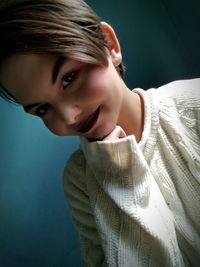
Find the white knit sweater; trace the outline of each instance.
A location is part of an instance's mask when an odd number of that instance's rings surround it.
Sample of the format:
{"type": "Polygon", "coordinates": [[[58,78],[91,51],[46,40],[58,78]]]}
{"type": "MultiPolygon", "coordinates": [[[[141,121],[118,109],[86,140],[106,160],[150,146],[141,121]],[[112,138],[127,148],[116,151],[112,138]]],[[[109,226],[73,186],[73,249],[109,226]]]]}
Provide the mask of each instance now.
{"type": "Polygon", "coordinates": [[[64,190],[73,217],[80,234],[86,266],[97,267],[103,266],[116,267],[169,267],[200,266],[200,79],[193,79],[173,82],[157,89],[150,89],[146,91],[135,89],[144,99],[145,113],[145,120],[144,129],[141,141],[138,145],[133,135],[114,141],[104,141],[90,142],[82,138],[80,149],[72,155],[64,171],[64,190]]]}

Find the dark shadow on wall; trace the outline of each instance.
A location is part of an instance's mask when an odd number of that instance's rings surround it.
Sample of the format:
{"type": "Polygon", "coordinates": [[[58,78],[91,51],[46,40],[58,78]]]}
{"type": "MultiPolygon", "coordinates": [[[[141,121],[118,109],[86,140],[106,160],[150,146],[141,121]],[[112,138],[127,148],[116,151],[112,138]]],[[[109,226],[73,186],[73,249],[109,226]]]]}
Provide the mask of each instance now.
{"type": "Polygon", "coordinates": [[[124,62],[127,67],[127,74],[125,78],[130,88],[139,87],[146,89],[152,87],[157,87],[173,80],[192,78],[200,75],[200,36],[199,32],[200,26],[200,15],[199,17],[200,3],[198,0],[186,1],[188,0],[154,0],[150,1],[146,0],[108,0],[104,6],[100,0],[98,2],[87,0],[94,7],[95,7],[102,19],[110,23],[115,29],[121,44],[124,62]]]}

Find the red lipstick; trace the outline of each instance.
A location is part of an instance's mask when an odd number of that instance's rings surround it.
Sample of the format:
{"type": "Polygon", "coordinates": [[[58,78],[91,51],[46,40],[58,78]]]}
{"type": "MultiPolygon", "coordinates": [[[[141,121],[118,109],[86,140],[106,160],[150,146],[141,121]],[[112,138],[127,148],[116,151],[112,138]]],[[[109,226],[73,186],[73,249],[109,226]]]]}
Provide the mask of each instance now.
{"type": "Polygon", "coordinates": [[[85,133],[90,131],[95,124],[98,118],[100,110],[100,106],[95,112],[88,117],[88,119],[87,119],[82,123],[81,124],[77,131],[81,133],[85,133]]]}

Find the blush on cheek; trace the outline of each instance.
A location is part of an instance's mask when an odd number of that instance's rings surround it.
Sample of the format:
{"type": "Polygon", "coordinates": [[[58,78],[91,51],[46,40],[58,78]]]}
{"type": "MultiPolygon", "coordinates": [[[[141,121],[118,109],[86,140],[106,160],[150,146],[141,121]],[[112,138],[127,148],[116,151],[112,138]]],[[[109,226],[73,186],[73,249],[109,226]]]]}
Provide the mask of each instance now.
{"type": "Polygon", "coordinates": [[[95,98],[98,99],[96,98],[101,99],[103,96],[103,91],[104,91],[102,87],[95,86],[90,90],[90,94],[91,98],[95,98]]]}
{"type": "Polygon", "coordinates": [[[106,85],[106,79],[103,70],[98,70],[91,72],[89,76],[88,77],[87,87],[88,95],[91,99],[101,99],[105,93],[106,85]]]}

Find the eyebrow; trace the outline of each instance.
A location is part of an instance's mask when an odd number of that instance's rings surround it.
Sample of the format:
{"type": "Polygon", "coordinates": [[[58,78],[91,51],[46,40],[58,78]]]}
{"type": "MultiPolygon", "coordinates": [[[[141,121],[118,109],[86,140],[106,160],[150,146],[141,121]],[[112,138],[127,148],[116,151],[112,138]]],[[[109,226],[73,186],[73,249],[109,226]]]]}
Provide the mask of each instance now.
{"type": "Polygon", "coordinates": [[[16,104],[20,104],[20,103],[7,89],[0,81],[0,96],[5,99],[11,102],[16,104]]]}
{"type": "Polygon", "coordinates": [[[25,111],[25,112],[29,112],[29,110],[36,106],[37,106],[41,103],[32,103],[34,104],[27,105],[23,107],[25,111]]]}
{"type": "MultiPolygon", "coordinates": [[[[53,85],[56,81],[60,70],[66,60],[66,57],[62,56],[59,56],[56,61],[53,67],[52,72],[52,83],[53,85]]],[[[39,105],[41,103],[32,103],[34,104],[30,104],[23,107],[25,111],[25,112],[29,112],[29,110],[39,105]]]]}

